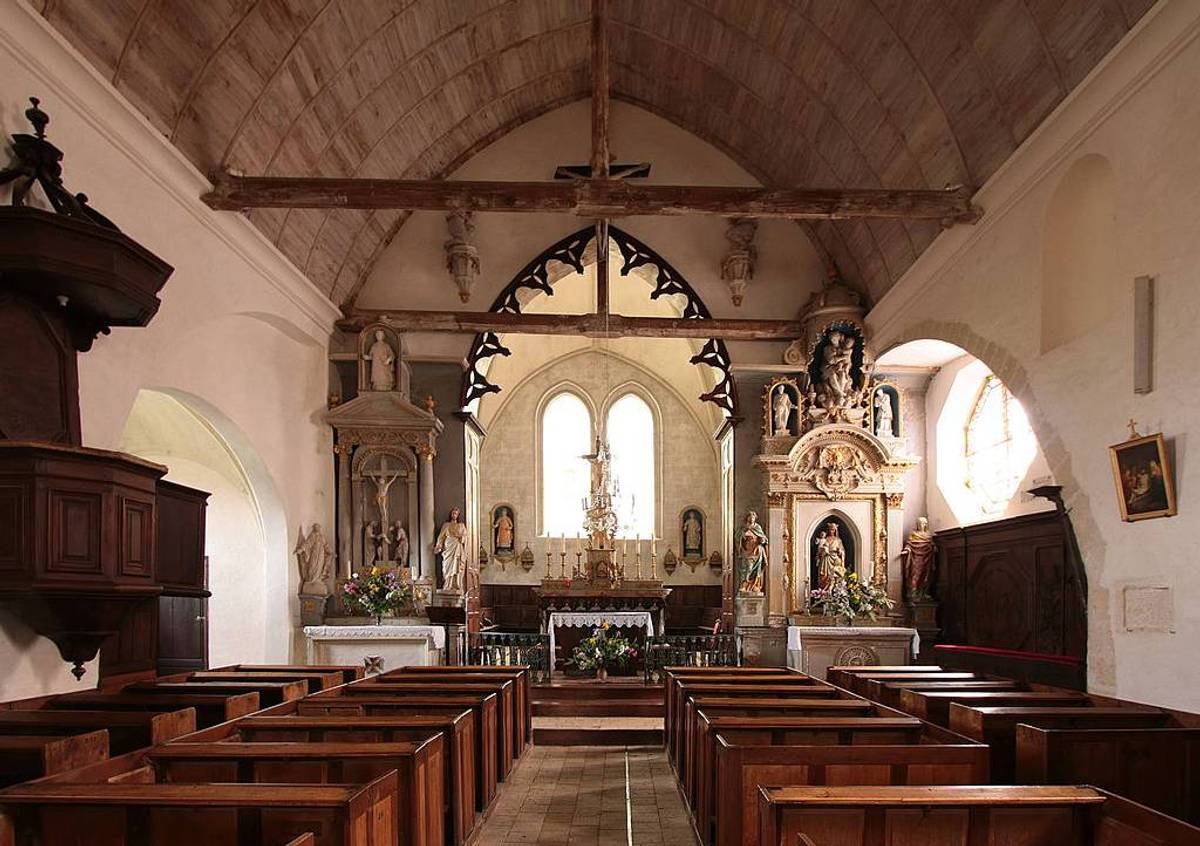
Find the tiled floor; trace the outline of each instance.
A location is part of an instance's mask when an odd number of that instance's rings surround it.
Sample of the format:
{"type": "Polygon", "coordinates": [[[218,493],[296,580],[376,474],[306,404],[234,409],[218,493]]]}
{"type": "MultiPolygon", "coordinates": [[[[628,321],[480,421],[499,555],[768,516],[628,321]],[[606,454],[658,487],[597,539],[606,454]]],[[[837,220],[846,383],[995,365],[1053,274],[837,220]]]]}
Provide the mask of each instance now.
{"type": "Polygon", "coordinates": [[[479,835],[477,846],[497,846],[514,843],[574,846],[691,846],[697,844],[671,770],[660,747],[626,747],[532,746],[502,789],[479,835]]]}

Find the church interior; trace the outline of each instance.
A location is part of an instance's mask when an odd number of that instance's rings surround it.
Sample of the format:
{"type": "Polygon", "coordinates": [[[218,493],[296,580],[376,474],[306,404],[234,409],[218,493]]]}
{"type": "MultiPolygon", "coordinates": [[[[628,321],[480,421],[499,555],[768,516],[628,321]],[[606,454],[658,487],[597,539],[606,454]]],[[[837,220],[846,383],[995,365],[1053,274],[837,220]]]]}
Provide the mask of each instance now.
{"type": "Polygon", "coordinates": [[[1188,421],[1199,420],[1200,4],[1193,0],[814,0],[2,0],[0,25],[0,846],[79,844],[719,846],[1192,846],[1200,837],[1200,551],[1192,524],[1188,421]]]}

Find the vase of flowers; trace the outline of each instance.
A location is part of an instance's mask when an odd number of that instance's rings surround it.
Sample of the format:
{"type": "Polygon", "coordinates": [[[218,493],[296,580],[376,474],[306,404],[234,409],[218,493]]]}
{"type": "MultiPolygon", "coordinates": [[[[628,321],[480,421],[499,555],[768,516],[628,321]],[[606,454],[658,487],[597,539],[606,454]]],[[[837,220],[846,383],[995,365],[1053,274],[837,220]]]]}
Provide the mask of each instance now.
{"type": "Polygon", "coordinates": [[[383,617],[388,614],[392,614],[410,605],[412,600],[412,586],[403,580],[397,571],[373,566],[370,570],[363,573],[355,573],[343,584],[343,592],[347,605],[372,617],[377,625],[382,624],[383,617]]]}
{"type": "Polygon", "coordinates": [[[891,609],[895,603],[888,597],[884,589],[860,578],[856,572],[851,572],[848,576],[834,579],[827,587],[815,590],[810,593],[810,604],[824,614],[844,621],[846,626],[852,626],[856,618],[864,617],[874,621],[879,613],[891,609]]]}
{"type": "Polygon", "coordinates": [[[611,623],[604,623],[598,628],[594,629],[592,635],[581,641],[574,649],[569,663],[581,672],[594,673],[598,680],[606,682],[609,671],[626,672],[632,668],[638,657],[639,651],[636,646],[620,634],[613,632],[611,623]]]}

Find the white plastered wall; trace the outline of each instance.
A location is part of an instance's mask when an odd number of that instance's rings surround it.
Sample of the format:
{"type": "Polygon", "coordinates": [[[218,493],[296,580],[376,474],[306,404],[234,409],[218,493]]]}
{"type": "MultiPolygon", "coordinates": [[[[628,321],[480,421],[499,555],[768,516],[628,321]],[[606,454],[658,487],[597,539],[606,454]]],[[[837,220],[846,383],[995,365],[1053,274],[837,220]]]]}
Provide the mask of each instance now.
{"type": "MultiPolygon", "coordinates": [[[[300,524],[332,524],[332,466],[328,428],[319,421],[325,403],[326,343],[337,313],[333,306],[239,215],[212,212],[198,201],[208,182],[35,14],[19,3],[0,4],[0,79],[5,80],[5,98],[0,104],[0,133],[27,132],[25,95],[39,96],[51,119],[47,137],[65,151],[65,185],[83,193],[126,233],[176,268],[162,293],[160,311],[147,329],[115,329],[79,358],[84,445],[116,449],[138,391],[144,387],[179,392],[239,433],[247,462],[278,491],[284,518],[268,528],[263,578],[245,583],[243,589],[264,598],[261,614],[262,657],[283,662],[294,657],[294,625],[299,614],[290,545],[300,524]]],[[[92,686],[97,678],[93,668],[76,684],[53,646],[14,620],[0,617],[0,700],[92,686]]]]}
{"type": "Polygon", "coordinates": [[[1200,354],[1200,337],[1195,330],[1200,314],[1200,164],[1195,140],[1200,134],[1200,41],[1200,3],[1160,2],[976,196],[986,215],[975,227],[957,227],[943,234],[868,317],[879,349],[914,338],[937,338],[957,344],[985,362],[1024,404],[1055,480],[1062,484],[1085,560],[1089,582],[1089,687],[1096,691],[1178,708],[1200,709],[1200,663],[1194,659],[1200,633],[1200,574],[1195,491],[1200,482],[1200,465],[1189,456],[1188,445],[1200,412],[1200,383],[1195,364],[1200,354]],[[1047,211],[1053,194],[1073,162],[1092,153],[1107,158],[1114,175],[1118,275],[1122,281],[1119,305],[1103,323],[1042,355],[1041,337],[1043,274],[1047,211]],[[1173,449],[1180,510],[1178,517],[1128,524],[1120,521],[1107,447],[1124,439],[1131,416],[1144,432],[1164,431],[1173,449]],[[1141,397],[1132,393],[1132,280],[1143,273],[1155,277],[1154,391],[1141,397]],[[1128,631],[1122,592],[1130,585],[1169,586],[1174,608],[1173,631],[1128,631]]]}

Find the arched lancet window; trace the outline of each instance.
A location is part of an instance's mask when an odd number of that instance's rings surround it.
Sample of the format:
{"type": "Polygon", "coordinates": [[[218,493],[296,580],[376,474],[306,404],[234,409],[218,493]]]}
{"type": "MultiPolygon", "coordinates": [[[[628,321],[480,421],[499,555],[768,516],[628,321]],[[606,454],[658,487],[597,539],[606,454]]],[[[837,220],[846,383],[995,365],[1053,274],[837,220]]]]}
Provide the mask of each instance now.
{"type": "Polygon", "coordinates": [[[618,519],[618,537],[653,537],[655,525],[655,442],[653,413],[647,403],[636,394],[630,393],[623,396],[610,406],[606,422],[606,435],[612,458],[612,472],[620,487],[619,496],[615,505],[618,519]]]}
{"type": "Polygon", "coordinates": [[[541,421],[543,496],[543,531],[548,536],[555,537],[563,535],[574,537],[583,535],[584,512],[583,503],[589,488],[589,466],[583,456],[591,452],[592,419],[589,409],[579,397],[572,393],[565,391],[553,397],[544,408],[541,421]]]}
{"type": "Polygon", "coordinates": [[[977,499],[983,512],[989,514],[1001,512],[1012,498],[1036,455],[1037,447],[1036,439],[1021,405],[996,375],[988,373],[984,378],[965,428],[966,484],[977,499]]]}

